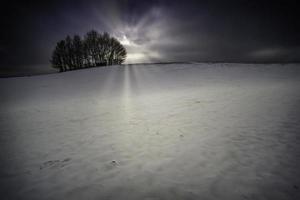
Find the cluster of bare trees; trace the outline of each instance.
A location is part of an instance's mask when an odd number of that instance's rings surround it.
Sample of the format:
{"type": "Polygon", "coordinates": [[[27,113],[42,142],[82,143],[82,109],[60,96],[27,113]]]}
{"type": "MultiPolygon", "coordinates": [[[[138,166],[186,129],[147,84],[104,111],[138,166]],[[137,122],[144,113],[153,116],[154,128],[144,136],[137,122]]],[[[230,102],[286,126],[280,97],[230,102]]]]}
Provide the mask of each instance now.
{"type": "Polygon", "coordinates": [[[53,52],[52,56],[51,63],[53,67],[60,70],[61,72],[69,70],[73,70],[82,68],[99,66],[103,66],[119,64],[123,63],[125,61],[127,53],[124,47],[116,38],[112,37],[107,33],[101,34],[94,30],[92,30],[85,35],[83,39],[80,36],[76,35],[73,37],[67,36],[65,39],[58,42],[53,52]]]}

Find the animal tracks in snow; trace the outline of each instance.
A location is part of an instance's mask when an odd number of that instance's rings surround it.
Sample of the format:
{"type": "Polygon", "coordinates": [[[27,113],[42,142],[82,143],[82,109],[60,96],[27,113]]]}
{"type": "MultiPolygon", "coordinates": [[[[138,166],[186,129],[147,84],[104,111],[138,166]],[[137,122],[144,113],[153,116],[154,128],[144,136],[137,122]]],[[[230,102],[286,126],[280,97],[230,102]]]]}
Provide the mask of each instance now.
{"type": "Polygon", "coordinates": [[[62,160],[50,160],[45,162],[40,166],[40,170],[47,169],[53,169],[62,168],[69,164],[69,163],[71,160],[71,158],[66,158],[62,160]]]}

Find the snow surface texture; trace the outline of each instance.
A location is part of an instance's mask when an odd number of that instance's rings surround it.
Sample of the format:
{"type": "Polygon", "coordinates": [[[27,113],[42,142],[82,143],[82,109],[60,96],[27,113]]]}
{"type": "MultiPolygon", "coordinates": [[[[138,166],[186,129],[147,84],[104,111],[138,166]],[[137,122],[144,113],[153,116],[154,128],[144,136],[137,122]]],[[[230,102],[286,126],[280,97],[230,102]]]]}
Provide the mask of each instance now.
{"type": "Polygon", "coordinates": [[[169,65],[129,65],[98,68],[32,77],[0,79],[1,104],[0,117],[0,169],[1,199],[86,199],[171,199],[199,199],[203,200],[218,199],[259,199],[300,199],[300,76],[300,66],[296,64],[282,65],[222,64],[171,64],[169,65]]]}

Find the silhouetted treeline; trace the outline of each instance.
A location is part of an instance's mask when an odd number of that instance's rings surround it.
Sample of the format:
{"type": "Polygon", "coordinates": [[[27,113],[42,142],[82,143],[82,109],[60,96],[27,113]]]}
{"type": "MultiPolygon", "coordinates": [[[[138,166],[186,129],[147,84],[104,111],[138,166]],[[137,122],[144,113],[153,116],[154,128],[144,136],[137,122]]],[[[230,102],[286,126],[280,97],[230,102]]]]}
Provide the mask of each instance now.
{"type": "Polygon", "coordinates": [[[124,62],[127,54],[124,47],[116,38],[112,37],[107,33],[101,34],[96,31],[92,30],[85,35],[83,39],[80,36],[76,35],[73,38],[68,35],[65,39],[58,42],[53,52],[52,56],[51,63],[54,68],[58,69],[62,72],[63,71],[71,70],[89,67],[102,66],[112,65],[116,64],[120,64],[124,62]]]}

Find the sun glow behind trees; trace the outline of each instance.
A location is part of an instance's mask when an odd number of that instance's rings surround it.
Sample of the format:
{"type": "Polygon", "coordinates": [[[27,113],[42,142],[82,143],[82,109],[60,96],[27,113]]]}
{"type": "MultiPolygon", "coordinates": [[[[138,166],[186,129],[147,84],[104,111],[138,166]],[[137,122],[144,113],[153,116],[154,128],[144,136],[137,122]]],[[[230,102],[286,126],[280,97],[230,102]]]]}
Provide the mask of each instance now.
{"type": "MultiPolygon", "coordinates": [[[[169,35],[166,34],[168,29],[168,16],[162,15],[162,8],[154,7],[146,12],[139,18],[133,21],[122,20],[122,18],[113,18],[114,24],[106,24],[108,30],[113,33],[113,34],[127,50],[127,55],[125,63],[129,64],[138,63],[150,63],[165,60],[163,61],[167,61],[161,53],[160,53],[162,49],[159,47],[166,45],[171,45],[178,42],[170,39],[169,35]]],[[[115,9],[119,11],[119,9],[115,9]]]]}

